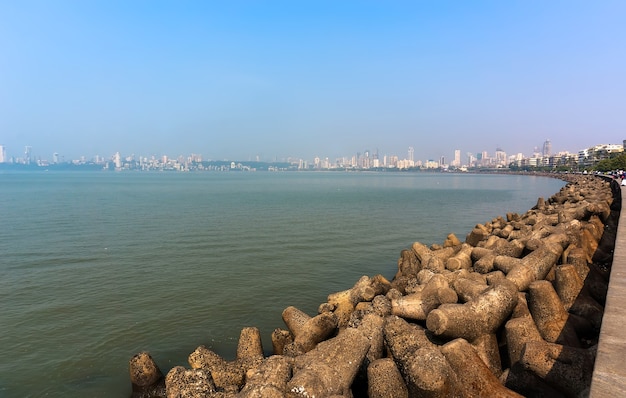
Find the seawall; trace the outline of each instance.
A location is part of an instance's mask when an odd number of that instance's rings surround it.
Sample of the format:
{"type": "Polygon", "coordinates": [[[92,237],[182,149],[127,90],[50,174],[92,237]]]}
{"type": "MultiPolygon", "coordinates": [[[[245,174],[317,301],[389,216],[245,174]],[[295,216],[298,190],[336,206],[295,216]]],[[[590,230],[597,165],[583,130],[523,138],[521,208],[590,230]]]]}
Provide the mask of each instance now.
{"type": "Polygon", "coordinates": [[[594,176],[570,175],[566,186],[547,200],[539,198],[535,207],[522,215],[511,213],[476,226],[462,241],[452,234],[441,244],[427,245],[418,241],[400,253],[397,272],[391,282],[380,275],[363,277],[349,290],[330,294],[314,315],[289,306],[282,313],[286,328],[273,331],[271,355],[265,353],[258,328],[248,327],[241,331],[236,358],[226,360],[202,345],[189,355],[188,366],[176,366],[164,375],[148,352],[139,353],[129,360],[132,397],[368,397],[583,396],[606,396],[624,376],[617,363],[614,347],[625,347],[619,333],[624,305],[614,312],[626,296],[612,292],[616,283],[626,283],[623,275],[610,268],[626,255],[619,250],[620,238],[626,240],[626,232],[620,235],[617,230],[621,207],[621,189],[615,181],[594,176]]]}
{"type": "MultiPolygon", "coordinates": [[[[590,392],[590,396],[596,398],[609,398],[626,396],[626,369],[623,359],[626,355],[626,334],[625,330],[626,324],[626,212],[621,212],[616,233],[613,258],[604,313],[590,392]]],[[[616,192],[615,197],[622,205],[626,191],[626,187],[618,185],[614,182],[613,188],[616,192]]]]}

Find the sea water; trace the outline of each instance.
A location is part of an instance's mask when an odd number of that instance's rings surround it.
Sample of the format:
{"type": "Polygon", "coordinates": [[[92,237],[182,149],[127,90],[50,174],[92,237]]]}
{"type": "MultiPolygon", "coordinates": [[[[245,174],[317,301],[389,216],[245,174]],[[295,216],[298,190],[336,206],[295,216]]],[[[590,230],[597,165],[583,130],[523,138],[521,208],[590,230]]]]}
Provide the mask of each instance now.
{"type": "Polygon", "coordinates": [[[128,397],[131,393],[127,362],[137,352],[149,350],[164,373],[176,365],[187,365],[186,358],[198,345],[205,345],[228,359],[233,359],[241,328],[254,325],[261,330],[265,351],[270,355],[272,330],[283,326],[281,311],[291,304],[313,316],[328,294],[351,287],[362,275],[394,277],[400,252],[417,240],[425,244],[442,243],[450,232],[463,239],[473,226],[510,212],[523,213],[535,205],[538,197],[550,197],[565,184],[557,179],[529,176],[424,173],[314,172],[200,172],[196,173],[100,172],[0,172],[0,396],[5,397],[128,397]]]}

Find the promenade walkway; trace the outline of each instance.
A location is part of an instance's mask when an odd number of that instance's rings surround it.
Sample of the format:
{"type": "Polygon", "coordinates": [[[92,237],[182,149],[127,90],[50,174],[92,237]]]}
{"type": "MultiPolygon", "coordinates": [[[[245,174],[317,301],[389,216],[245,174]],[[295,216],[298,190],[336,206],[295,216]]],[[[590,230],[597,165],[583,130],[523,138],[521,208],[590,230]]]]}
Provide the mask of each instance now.
{"type": "Polygon", "coordinates": [[[622,204],[616,237],[614,253],[605,308],[602,323],[590,394],[591,398],[618,397],[626,397],[626,212],[624,208],[624,198],[626,198],[626,187],[621,187],[622,204]]]}

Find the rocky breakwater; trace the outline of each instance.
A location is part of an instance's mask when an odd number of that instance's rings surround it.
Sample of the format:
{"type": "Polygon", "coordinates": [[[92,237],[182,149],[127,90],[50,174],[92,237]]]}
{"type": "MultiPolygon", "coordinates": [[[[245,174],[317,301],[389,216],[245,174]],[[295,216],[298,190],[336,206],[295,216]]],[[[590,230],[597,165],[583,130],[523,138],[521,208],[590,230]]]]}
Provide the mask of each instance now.
{"type": "Polygon", "coordinates": [[[130,360],[130,375],[134,397],[423,397],[456,397],[583,396],[588,392],[602,317],[621,201],[619,186],[603,179],[591,176],[571,176],[567,185],[548,200],[539,198],[536,206],[523,215],[511,213],[475,227],[462,243],[455,235],[449,235],[441,245],[427,246],[418,242],[401,252],[396,276],[390,281],[381,276],[364,276],[349,290],[330,294],[313,317],[293,307],[286,308],[282,315],[286,328],[272,332],[272,356],[264,356],[259,330],[253,327],[242,329],[235,360],[226,360],[202,345],[189,355],[189,367],[176,366],[164,376],[149,353],[139,353],[130,360]]]}

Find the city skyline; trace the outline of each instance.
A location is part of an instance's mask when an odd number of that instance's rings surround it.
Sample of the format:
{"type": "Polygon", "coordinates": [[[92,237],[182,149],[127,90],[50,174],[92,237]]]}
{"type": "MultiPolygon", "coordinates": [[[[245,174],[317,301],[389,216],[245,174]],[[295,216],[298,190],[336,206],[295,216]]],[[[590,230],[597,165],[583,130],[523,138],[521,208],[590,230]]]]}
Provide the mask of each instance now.
{"type": "Polygon", "coordinates": [[[451,158],[456,148],[464,155],[503,148],[506,152],[528,154],[546,139],[553,141],[553,151],[575,152],[594,143],[619,143],[626,128],[622,103],[626,80],[622,77],[626,61],[621,39],[626,33],[621,17],[626,11],[626,3],[614,1],[528,2],[328,2],[200,2],[38,1],[0,3],[0,143],[15,157],[25,145],[33,146],[33,152],[49,159],[55,152],[67,159],[116,153],[177,154],[201,153],[205,158],[252,159],[339,157],[367,150],[404,156],[411,145],[415,159],[451,158]]]}
{"type": "Polygon", "coordinates": [[[508,153],[505,149],[498,147],[491,151],[484,150],[479,152],[465,152],[460,149],[454,149],[452,154],[443,154],[422,159],[416,159],[414,147],[408,146],[405,153],[379,153],[378,149],[371,151],[367,149],[331,158],[322,154],[309,159],[294,156],[267,158],[257,156],[245,158],[208,158],[196,151],[183,154],[159,153],[128,153],[118,150],[113,154],[107,155],[95,154],[69,158],[57,152],[52,153],[50,157],[43,156],[34,151],[31,145],[24,145],[21,155],[11,154],[4,145],[0,144],[0,163],[35,163],[40,162],[44,164],[102,162],[115,162],[120,159],[152,159],[193,159],[193,161],[206,161],[265,162],[270,163],[274,162],[301,163],[309,164],[322,163],[335,165],[339,163],[356,165],[360,160],[371,159],[366,168],[375,167],[387,167],[391,163],[401,162],[402,167],[417,167],[429,164],[433,167],[446,166],[458,167],[465,166],[482,158],[487,159],[491,163],[503,166],[516,161],[536,157],[548,157],[559,154],[575,155],[594,147],[603,146],[618,147],[622,148],[625,144],[611,143],[596,143],[585,147],[573,152],[553,150],[551,140],[547,139],[539,145],[535,145],[532,150],[527,153],[508,153]],[[379,160],[374,166],[373,160],[379,160]]]}

